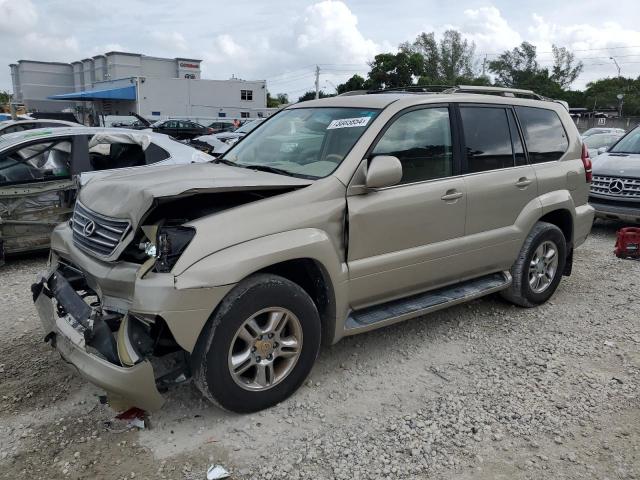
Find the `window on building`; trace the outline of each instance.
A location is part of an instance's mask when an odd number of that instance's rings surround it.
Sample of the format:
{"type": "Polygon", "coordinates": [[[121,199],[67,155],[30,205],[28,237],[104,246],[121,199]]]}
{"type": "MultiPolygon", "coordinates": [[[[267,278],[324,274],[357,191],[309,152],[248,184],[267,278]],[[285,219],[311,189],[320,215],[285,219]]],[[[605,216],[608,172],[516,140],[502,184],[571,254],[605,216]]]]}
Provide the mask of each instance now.
{"type": "Polygon", "coordinates": [[[251,90],[241,90],[241,100],[245,100],[249,101],[253,100],[253,91],[251,90]]]}
{"type": "Polygon", "coordinates": [[[428,108],[408,112],[399,117],[386,131],[377,144],[372,155],[389,155],[397,157],[402,164],[403,171],[401,182],[405,184],[451,176],[453,171],[452,141],[448,108],[428,108]]]}
{"type": "Polygon", "coordinates": [[[467,171],[471,173],[511,167],[515,166],[507,114],[505,108],[473,107],[460,107],[463,126],[467,163],[467,171]]]}
{"type": "Polygon", "coordinates": [[[241,112],[241,118],[250,118],[250,112],[241,112]]]}
{"type": "Polygon", "coordinates": [[[568,142],[566,133],[558,116],[554,111],[542,108],[528,107],[516,107],[516,112],[524,133],[525,141],[529,154],[529,159],[531,163],[538,163],[559,160],[566,151],[568,147],[568,142]]]}

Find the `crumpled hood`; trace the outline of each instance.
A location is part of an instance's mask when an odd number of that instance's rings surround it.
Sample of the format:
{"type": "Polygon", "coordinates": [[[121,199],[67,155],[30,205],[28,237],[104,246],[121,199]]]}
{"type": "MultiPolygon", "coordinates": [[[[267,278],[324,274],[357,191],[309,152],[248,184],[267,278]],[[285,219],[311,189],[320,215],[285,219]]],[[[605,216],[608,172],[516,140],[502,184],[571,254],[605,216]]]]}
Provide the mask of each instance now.
{"type": "Polygon", "coordinates": [[[613,176],[636,177],[640,177],[640,154],[605,153],[593,158],[593,174],[601,176],[613,176]]]}
{"type": "Polygon", "coordinates": [[[156,199],[166,197],[177,197],[188,194],[249,190],[263,190],[311,185],[311,180],[302,179],[221,164],[203,163],[198,164],[160,166],[150,169],[140,169],[135,172],[124,172],[94,179],[85,185],[80,191],[79,200],[84,206],[100,214],[115,218],[129,219],[135,228],[156,199]]]}

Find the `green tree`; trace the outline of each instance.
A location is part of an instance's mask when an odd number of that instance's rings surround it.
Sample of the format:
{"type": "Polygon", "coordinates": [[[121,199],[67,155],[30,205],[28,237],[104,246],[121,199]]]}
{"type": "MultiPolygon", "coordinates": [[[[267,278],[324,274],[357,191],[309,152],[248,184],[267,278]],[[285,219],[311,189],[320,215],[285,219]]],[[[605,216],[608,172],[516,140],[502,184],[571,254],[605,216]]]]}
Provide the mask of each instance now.
{"type": "Polygon", "coordinates": [[[437,41],[433,32],[427,33],[423,32],[417,36],[413,43],[406,42],[400,45],[400,51],[410,54],[418,54],[422,56],[423,62],[421,81],[422,84],[436,84],[440,82],[440,74],[439,70],[440,64],[440,53],[437,41]]]}
{"type": "MultiPolygon", "coordinates": [[[[400,45],[400,51],[412,54],[419,54],[423,61],[422,74],[418,82],[420,84],[442,84],[447,85],[476,83],[477,77],[474,67],[475,44],[464,39],[458,30],[446,30],[440,42],[437,41],[433,32],[428,33],[424,32],[417,36],[413,43],[406,42],[400,45]]],[[[480,84],[490,83],[487,77],[480,84]]]]}
{"type": "Polygon", "coordinates": [[[475,44],[462,38],[460,32],[453,30],[446,30],[444,34],[439,46],[439,69],[440,78],[443,83],[451,85],[461,83],[460,79],[469,80],[474,79],[473,62],[475,51],[475,44]]]}
{"type": "Polygon", "coordinates": [[[551,79],[555,82],[563,89],[568,88],[576,79],[582,71],[584,66],[581,61],[575,62],[575,55],[564,47],[557,47],[553,44],[552,48],[554,60],[554,64],[552,70],[551,79]]]}
{"type": "Polygon", "coordinates": [[[496,85],[515,88],[528,89],[545,96],[561,100],[565,94],[565,88],[573,82],[582,70],[582,63],[576,63],[573,54],[564,48],[558,48],[554,46],[554,66],[551,75],[547,68],[541,68],[537,60],[536,47],[528,42],[523,42],[520,46],[503,53],[495,60],[489,62],[489,70],[496,75],[496,85]]]}
{"type": "Polygon", "coordinates": [[[267,108],[276,108],[281,105],[289,103],[288,95],[284,93],[278,93],[275,97],[271,96],[270,92],[267,91],[267,108]]]}
{"type": "Polygon", "coordinates": [[[284,104],[288,104],[289,102],[288,94],[284,93],[279,93],[276,95],[277,101],[278,99],[279,104],[283,105],[284,104]]]}
{"type": "Polygon", "coordinates": [[[503,53],[495,60],[490,61],[488,65],[489,71],[495,74],[497,84],[505,87],[522,88],[523,83],[531,83],[534,77],[540,74],[540,68],[537,61],[536,47],[528,42],[523,42],[520,46],[503,53]]]}
{"type": "Polygon", "coordinates": [[[10,103],[11,95],[8,91],[0,90],[0,105],[7,105],[10,103]]]}
{"type": "MultiPolygon", "coordinates": [[[[301,96],[299,97],[298,102],[301,102],[315,99],[315,91],[311,90],[306,92],[301,96]]],[[[332,97],[336,95],[326,93],[322,90],[320,90],[319,93],[319,98],[323,98],[332,97]]]]}
{"type": "Polygon", "coordinates": [[[584,92],[584,105],[586,108],[601,109],[617,109],[619,104],[619,100],[616,95],[623,94],[623,115],[632,116],[640,115],[640,75],[637,79],[621,77],[607,78],[588,83],[584,92]]]}
{"type": "Polygon", "coordinates": [[[345,93],[350,91],[365,90],[370,89],[370,82],[357,74],[355,74],[345,82],[337,86],[337,93],[340,94],[345,93]]]}
{"type": "Polygon", "coordinates": [[[374,61],[370,63],[369,81],[371,82],[371,88],[378,89],[400,87],[413,84],[413,78],[421,76],[423,71],[423,60],[421,55],[417,53],[401,52],[395,53],[383,53],[375,56],[374,61]]]}

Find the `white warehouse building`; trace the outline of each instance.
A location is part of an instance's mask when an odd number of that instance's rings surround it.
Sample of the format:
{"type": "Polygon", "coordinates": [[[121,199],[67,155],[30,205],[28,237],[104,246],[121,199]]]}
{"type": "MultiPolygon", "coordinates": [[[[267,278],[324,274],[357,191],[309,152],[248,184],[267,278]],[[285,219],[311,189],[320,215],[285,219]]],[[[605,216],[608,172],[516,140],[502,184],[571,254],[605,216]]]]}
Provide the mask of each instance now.
{"type": "Polygon", "coordinates": [[[126,115],[133,112],[148,118],[189,117],[205,117],[256,118],[268,116],[274,110],[266,108],[266,80],[249,81],[233,78],[229,80],[213,80],[201,79],[200,60],[185,58],[161,58],[123,52],[109,52],[104,54],[69,63],[22,60],[10,65],[13,85],[14,102],[24,104],[28,111],[60,111],[81,106],[98,115],[126,115]]]}

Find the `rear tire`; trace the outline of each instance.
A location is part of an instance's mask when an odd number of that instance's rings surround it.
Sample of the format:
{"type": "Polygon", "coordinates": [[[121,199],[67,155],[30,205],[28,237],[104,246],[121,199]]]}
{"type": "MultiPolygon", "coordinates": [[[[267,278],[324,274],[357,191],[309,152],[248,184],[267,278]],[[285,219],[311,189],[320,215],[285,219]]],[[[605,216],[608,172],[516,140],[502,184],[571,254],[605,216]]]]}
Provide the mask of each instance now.
{"type": "Polygon", "coordinates": [[[316,306],[308,294],[298,285],[280,276],[268,274],[258,274],[248,278],[236,286],[223,301],[212,316],[192,356],[195,384],[206,397],[225,409],[240,413],[254,412],[274,405],[286,399],[301,385],[308,375],[319,352],[321,335],[320,320],[316,306]]]}
{"type": "Polygon", "coordinates": [[[501,296],[508,301],[517,305],[529,308],[545,303],[554,293],[560,281],[565,268],[567,252],[566,240],[561,230],[555,225],[545,222],[537,222],[527,237],[517,259],[511,268],[512,284],[508,289],[501,292],[501,296]]]}

